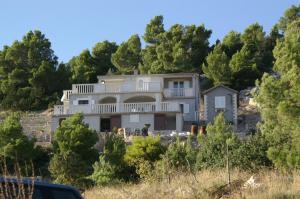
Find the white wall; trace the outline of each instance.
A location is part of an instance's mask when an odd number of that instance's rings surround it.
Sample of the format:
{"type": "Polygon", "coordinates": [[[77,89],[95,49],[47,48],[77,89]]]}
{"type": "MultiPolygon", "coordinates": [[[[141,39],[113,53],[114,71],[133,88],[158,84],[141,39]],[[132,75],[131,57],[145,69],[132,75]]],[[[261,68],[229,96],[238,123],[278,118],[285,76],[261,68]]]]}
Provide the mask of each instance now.
{"type": "Polygon", "coordinates": [[[154,114],[138,114],[139,116],[139,122],[130,122],[130,114],[123,114],[122,116],[121,114],[122,126],[124,128],[131,128],[131,130],[135,130],[133,129],[136,128],[142,129],[144,126],[144,124],[149,124],[151,125],[149,129],[151,131],[153,131],[154,127],[154,114]]]}
{"type": "Polygon", "coordinates": [[[85,114],[84,119],[83,121],[89,125],[89,129],[90,128],[97,131],[98,133],[100,130],[100,116],[96,116],[92,115],[88,116],[86,115],[85,114]]]}

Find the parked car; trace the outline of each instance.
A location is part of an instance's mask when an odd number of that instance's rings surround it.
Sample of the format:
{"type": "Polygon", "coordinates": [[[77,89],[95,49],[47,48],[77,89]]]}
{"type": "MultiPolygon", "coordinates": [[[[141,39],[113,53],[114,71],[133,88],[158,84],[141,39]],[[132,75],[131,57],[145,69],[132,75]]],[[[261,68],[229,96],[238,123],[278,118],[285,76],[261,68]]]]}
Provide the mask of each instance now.
{"type": "Polygon", "coordinates": [[[81,195],[78,190],[73,187],[65,185],[58,184],[54,184],[31,179],[24,179],[20,180],[15,178],[0,178],[0,198],[6,199],[14,198],[19,199],[17,198],[36,199],[84,199],[81,195]]]}

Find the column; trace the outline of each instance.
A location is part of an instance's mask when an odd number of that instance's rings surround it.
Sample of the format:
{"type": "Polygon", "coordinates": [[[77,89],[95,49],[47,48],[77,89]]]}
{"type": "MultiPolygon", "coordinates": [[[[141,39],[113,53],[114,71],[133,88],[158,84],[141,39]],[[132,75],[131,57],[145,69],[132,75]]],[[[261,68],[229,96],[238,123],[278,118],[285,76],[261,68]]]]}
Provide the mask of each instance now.
{"type": "Polygon", "coordinates": [[[232,97],[233,103],[232,102],[233,106],[233,119],[235,128],[237,128],[237,118],[238,120],[237,115],[237,94],[233,94],[233,99],[232,97]]]}
{"type": "Polygon", "coordinates": [[[156,108],[156,112],[162,111],[161,110],[161,94],[160,93],[156,93],[155,96],[156,101],[155,102],[156,108]]]}
{"type": "Polygon", "coordinates": [[[183,128],[183,120],[182,113],[176,113],[176,131],[181,132],[183,128]]]}
{"type": "Polygon", "coordinates": [[[116,94],[116,112],[122,112],[122,105],[121,100],[122,102],[121,97],[119,93],[117,96],[116,94]]]}

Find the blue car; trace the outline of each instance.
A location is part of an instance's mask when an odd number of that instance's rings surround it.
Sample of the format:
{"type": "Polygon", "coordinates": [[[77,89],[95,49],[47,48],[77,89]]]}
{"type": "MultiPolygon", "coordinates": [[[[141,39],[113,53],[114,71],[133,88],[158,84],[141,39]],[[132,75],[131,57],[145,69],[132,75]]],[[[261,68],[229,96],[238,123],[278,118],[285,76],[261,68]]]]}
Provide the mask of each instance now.
{"type": "Polygon", "coordinates": [[[0,178],[0,199],[9,199],[14,198],[19,199],[83,199],[79,191],[74,188],[70,186],[55,184],[29,179],[24,179],[20,180],[13,178],[0,178]]]}

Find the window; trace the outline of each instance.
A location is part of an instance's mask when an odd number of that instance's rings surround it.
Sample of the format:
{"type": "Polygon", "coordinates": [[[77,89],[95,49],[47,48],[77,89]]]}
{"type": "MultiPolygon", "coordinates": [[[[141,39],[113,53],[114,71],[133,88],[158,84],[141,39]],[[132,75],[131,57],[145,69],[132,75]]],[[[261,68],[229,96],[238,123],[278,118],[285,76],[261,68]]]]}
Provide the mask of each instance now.
{"type": "Polygon", "coordinates": [[[183,91],[184,85],[184,81],[174,81],[173,84],[172,96],[184,96],[185,94],[184,89],[183,91]]]}
{"type": "Polygon", "coordinates": [[[184,88],[184,82],[182,81],[175,81],[173,84],[173,88],[177,89],[178,88],[184,88]]]}
{"type": "Polygon", "coordinates": [[[225,96],[216,96],[215,99],[215,108],[218,109],[225,109],[226,105],[225,104],[225,96]]]}
{"type": "Polygon", "coordinates": [[[130,122],[135,123],[139,122],[139,115],[137,114],[131,114],[130,117],[130,122]]]}
{"type": "Polygon", "coordinates": [[[89,104],[89,100],[78,100],[78,104],[80,105],[89,104]]]}

